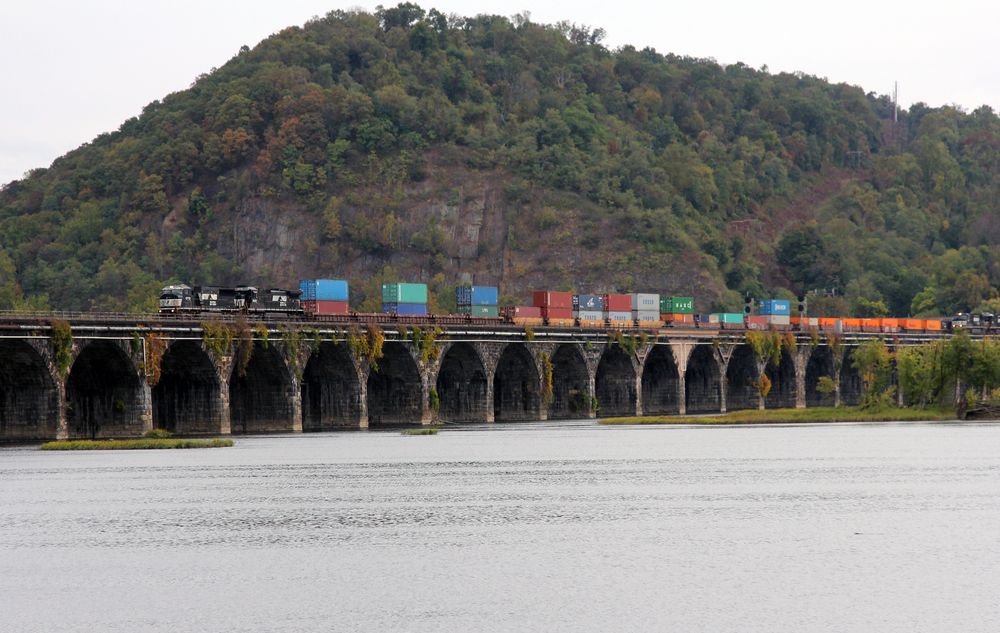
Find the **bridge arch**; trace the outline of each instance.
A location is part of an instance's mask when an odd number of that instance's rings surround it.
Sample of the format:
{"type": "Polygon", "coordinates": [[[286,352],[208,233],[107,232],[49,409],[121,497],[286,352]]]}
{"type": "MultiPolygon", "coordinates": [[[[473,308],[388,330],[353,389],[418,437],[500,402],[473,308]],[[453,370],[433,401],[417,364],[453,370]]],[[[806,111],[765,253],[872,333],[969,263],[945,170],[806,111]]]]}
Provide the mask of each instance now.
{"type": "Polygon", "coordinates": [[[151,388],[153,427],[181,434],[217,434],[222,431],[224,414],[220,380],[212,361],[200,342],[186,340],[174,342],[168,346],[160,362],[160,377],[157,384],[151,388]]]}
{"type": "Polygon", "coordinates": [[[853,356],[857,348],[855,347],[850,347],[845,350],[840,375],[840,404],[848,406],[856,406],[861,403],[863,395],[863,388],[861,376],[858,371],[853,365],[853,356]]]}
{"type": "Polygon", "coordinates": [[[12,339],[0,339],[0,440],[26,440],[55,438],[58,432],[59,408],[59,394],[45,359],[28,341],[12,339]]]}
{"type": "Polygon", "coordinates": [[[791,352],[783,345],[781,349],[780,362],[776,365],[769,362],[765,369],[765,373],[771,382],[771,387],[765,399],[765,407],[770,409],[779,408],[794,408],[796,403],[796,371],[795,360],[791,352]]]}
{"type": "Polygon", "coordinates": [[[589,416],[592,408],[590,388],[589,369],[579,344],[565,343],[558,346],[552,356],[552,400],[549,407],[548,419],[569,419],[589,416]]]}
{"type": "Polygon", "coordinates": [[[386,342],[383,348],[383,357],[377,361],[377,367],[370,370],[367,379],[367,404],[369,425],[413,424],[422,422],[423,402],[423,390],[420,372],[415,360],[404,343],[394,342],[386,342]]]}
{"type": "Polygon", "coordinates": [[[541,409],[541,391],[539,374],[533,356],[523,343],[510,343],[504,347],[497,364],[493,382],[494,400],[494,421],[523,421],[540,419],[541,409]]]}
{"type": "Polygon", "coordinates": [[[132,361],[118,342],[110,340],[93,340],[85,343],[72,364],[66,384],[67,422],[69,438],[132,437],[143,435],[149,421],[147,396],[141,379],[132,361]]]}
{"type": "Polygon", "coordinates": [[[336,344],[330,341],[323,341],[310,355],[305,366],[300,387],[302,406],[302,431],[324,431],[348,426],[355,427],[360,426],[362,414],[362,400],[361,385],[357,369],[345,344],[336,344]]]}
{"type": "Polygon", "coordinates": [[[618,345],[608,345],[605,348],[598,364],[595,380],[595,390],[601,417],[624,416],[635,415],[637,406],[636,375],[633,363],[629,355],[618,345]]]}
{"type": "Polygon", "coordinates": [[[685,400],[687,413],[708,413],[721,411],[721,403],[722,383],[719,364],[712,346],[702,344],[694,347],[688,360],[685,376],[685,400]]]}
{"type": "Polygon", "coordinates": [[[436,388],[440,403],[438,418],[444,422],[487,422],[489,409],[487,376],[484,365],[476,349],[470,343],[456,343],[448,346],[443,355],[436,382],[436,388]]]}
{"type": "Polygon", "coordinates": [[[757,362],[753,351],[749,345],[737,345],[727,367],[726,376],[727,410],[754,409],[758,408],[759,399],[757,362]]]}
{"type": "Polygon", "coordinates": [[[668,345],[655,345],[646,357],[642,374],[642,393],[643,413],[649,415],[675,414],[679,412],[680,406],[678,399],[679,374],[675,360],[668,345]]]}
{"type": "Polygon", "coordinates": [[[292,394],[292,379],[286,362],[276,345],[255,341],[245,371],[236,360],[229,380],[231,428],[232,433],[288,432],[294,430],[294,408],[292,394]]]}
{"type": "Polygon", "coordinates": [[[833,379],[835,370],[833,353],[829,346],[823,345],[813,348],[806,366],[805,383],[806,403],[807,407],[815,407],[834,406],[835,393],[823,394],[818,391],[819,379],[825,376],[833,379]]]}

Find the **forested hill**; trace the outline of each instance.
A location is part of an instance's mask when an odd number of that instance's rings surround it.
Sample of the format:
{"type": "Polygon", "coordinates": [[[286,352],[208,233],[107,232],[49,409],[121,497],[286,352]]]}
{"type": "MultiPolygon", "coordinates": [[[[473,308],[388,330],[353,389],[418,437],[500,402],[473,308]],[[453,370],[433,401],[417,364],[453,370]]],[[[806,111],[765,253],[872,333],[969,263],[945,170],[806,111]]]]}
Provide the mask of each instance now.
{"type": "Polygon", "coordinates": [[[335,276],[352,280],[352,304],[370,309],[378,304],[377,285],[384,280],[429,281],[442,309],[456,282],[499,284],[506,299],[524,300],[532,287],[694,294],[701,309],[740,308],[744,291],[759,297],[835,288],[840,296],[813,299],[812,309],[862,315],[953,312],[988,305],[1000,286],[1000,121],[993,111],[913,106],[894,122],[891,102],[853,87],[799,74],[782,74],[641,50],[604,48],[600,30],[495,16],[453,17],[406,4],[372,13],[338,12],[279,33],[195,81],[191,88],[150,104],[138,117],[2,189],[0,199],[0,308],[151,309],[163,281],[294,286],[300,277],[335,276]]]}

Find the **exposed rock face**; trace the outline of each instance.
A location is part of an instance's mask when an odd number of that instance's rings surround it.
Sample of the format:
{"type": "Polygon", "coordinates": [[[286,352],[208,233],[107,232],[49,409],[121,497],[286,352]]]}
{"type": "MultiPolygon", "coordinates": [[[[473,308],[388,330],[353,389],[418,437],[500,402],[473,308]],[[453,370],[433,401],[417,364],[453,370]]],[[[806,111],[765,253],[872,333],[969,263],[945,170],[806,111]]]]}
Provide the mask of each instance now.
{"type": "Polygon", "coordinates": [[[706,304],[722,293],[715,276],[702,268],[703,254],[691,249],[687,255],[651,254],[638,245],[634,233],[643,229],[577,195],[534,188],[512,192],[514,178],[506,172],[475,170],[458,164],[430,163],[425,179],[392,192],[352,191],[323,210],[320,204],[275,197],[247,197],[215,220],[219,255],[243,266],[238,278],[214,281],[220,283],[296,286],[299,279],[313,277],[345,277],[352,283],[352,301],[373,295],[376,280],[394,275],[399,280],[436,282],[440,287],[470,282],[499,286],[505,300],[528,301],[531,290],[538,288],[589,289],[596,292],[645,290],[694,296],[706,304]]]}

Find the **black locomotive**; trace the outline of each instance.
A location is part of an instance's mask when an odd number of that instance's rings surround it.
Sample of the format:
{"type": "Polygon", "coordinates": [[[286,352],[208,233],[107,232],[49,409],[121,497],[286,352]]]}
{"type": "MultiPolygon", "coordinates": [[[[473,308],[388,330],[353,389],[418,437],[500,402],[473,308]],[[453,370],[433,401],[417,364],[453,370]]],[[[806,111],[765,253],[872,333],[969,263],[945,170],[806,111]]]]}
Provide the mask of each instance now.
{"type": "Polygon", "coordinates": [[[185,284],[179,284],[164,287],[159,298],[159,313],[243,313],[267,316],[302,316],[301,290],[271,289],[260,291],[254,286],[239,286],[231,288],[214,286],[189,286],[185,284]]]}

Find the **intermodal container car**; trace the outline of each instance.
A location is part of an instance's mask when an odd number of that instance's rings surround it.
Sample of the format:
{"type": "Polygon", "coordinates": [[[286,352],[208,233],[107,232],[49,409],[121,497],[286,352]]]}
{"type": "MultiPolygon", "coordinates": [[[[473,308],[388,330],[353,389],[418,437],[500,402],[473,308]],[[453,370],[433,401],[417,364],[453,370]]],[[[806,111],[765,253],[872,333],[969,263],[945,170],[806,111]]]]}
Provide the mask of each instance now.
{"type": "Polygon", "coordinates": [[[413,304],[426,304],[428,299],[427,285],[415,283],[389,283],[382,285],[382,300],[384,304],[404,303],[413,304]]]}
{"type": "Polygon", "coordinates": [[[660,295],[660,312],[674,314],[694,314],[694,301],[692,297],[673,297],[660,295]]]}
{"type": "Polygon", "coordinates": [[[777,315],[790,316],[791,308],[790,301],[772,299],[774,300],[764,300],[759,303],[758,310],[759,314],[764,316],[777,315]]]}
{"type": "Polygon", "coordinates": [[[302,302],[303,310],[307,315],[346,315],[349,311],[349,305],[347,301],[306,300],[302,302]]]}
{"type": "Polygon", "coordinates": [[[571,311],[573,306],[572,297],[572,292],[550,291],[533,291],[533,305],[537,307],[565,308],[571,311]]]}
{"type": "Polygon", "coordinates": [[[632,304],[630,295],[622,294],[606,294],[604,297],[604,310],[610,313],[613,312],[630,312],[632,308],[632,304]]]}
{"type": "Polygon", "coordinates": [[[489,286],[461,286],[456,289],[456,303],[460,306],[467,305],[496,306],[498,303],[498,288],[489,286]]]}
{"type": "Polygon", "coordinates": [[[644,293],[634,293],[630,295],[631,301],[631,309],[635,311],[654,312],[659,313],[660,303],[660,297],[658,294],[644,293]]]}
{"type": "Polygon", "coordinates": [[[487,317],[495,317],[499,316],[498,307],[495,305],[461,305],[457,307],[458,314],[487,317]]]}
{"type": "Polygon", "coordinates": [[[302,301],[326,301],[349,302],[349,286],[347,280],[329,279],[308,279],[300,281],[299,287],[302,292],[302,301]]]}
{"type": "Polygon", "coordinates": [[[548,320],[559,319],[568,319],[572,321],[574,317],[571,307],[564,307],[546,306],[541,309],[543,318],[548,320]]]}
{"type": "Polygon", "coordinates": [[[602,295],[586,294],[573,295],[572,299],[573,303],[572,306],[574,310],[581,311],[605,311],[604,299],[602,295]]]}
{"type": "Polygon", "coordinates": [[[383,313],[390,314],[395,314],[409,316],[424,315],[428,315],[427,304],[425,303],[391,302],[383,303],[383,313]]]}

